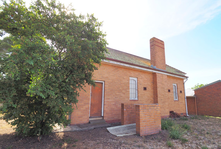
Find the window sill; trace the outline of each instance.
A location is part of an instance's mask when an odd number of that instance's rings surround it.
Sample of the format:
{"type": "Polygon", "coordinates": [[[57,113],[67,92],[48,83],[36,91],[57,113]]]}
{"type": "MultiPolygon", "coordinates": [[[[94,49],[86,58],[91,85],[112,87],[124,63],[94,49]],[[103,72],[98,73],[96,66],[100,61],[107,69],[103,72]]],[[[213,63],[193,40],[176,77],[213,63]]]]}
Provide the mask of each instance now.
{"type": "Polygon", "coordinates": [[[129,99],[132,100],[139,100],[137,99],[129,99]]]}

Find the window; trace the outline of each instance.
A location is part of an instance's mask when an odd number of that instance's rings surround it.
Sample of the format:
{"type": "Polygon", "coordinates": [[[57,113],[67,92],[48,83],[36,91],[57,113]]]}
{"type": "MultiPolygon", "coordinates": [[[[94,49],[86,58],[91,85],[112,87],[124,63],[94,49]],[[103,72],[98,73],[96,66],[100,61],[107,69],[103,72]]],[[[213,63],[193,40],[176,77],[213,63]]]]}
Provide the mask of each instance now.
{"type": "Polygon", "coordinates": [[[137,78],[134,78],[130,77],[130,100],[138,100],[137,95],[137,78]]]}
{"type": "Polygon", "coordinates": [[[178,84],[173,84],[173,90],[174,96],[174,100],[178,100],[177,85],[178,84]]]}

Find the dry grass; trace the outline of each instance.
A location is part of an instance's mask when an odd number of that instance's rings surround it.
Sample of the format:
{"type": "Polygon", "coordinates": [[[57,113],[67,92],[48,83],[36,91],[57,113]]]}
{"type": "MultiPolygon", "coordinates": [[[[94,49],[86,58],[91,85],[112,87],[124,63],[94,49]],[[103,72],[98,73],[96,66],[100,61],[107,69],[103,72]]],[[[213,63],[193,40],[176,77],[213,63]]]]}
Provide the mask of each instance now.
{"type": "Polygon", "coordinates": [[[174,140],[169,138],[169,134],[167,130],[162,130],[159,134],[142,137],[135,135],[123,137],[118,137],[114,136],[107,132],[106,128],[100,128],[92,130],[75,132],[69,132],[52,134],[48,136],[43,136],[39,143],[38,137],[29,137],[23,138],[15,135],[12,128],[8,124],[2,120],[0,120],[0,148],[43,148],[47,149],[54,148],[76,148],[89,149],[106,148],[111,149],[120,148],[124,149],[129,148],[153,148],[157,149],[166,148],[171,148],[171,143],[173,148],[199,148],[203,147],[214,148],[219,148],[221,145],[221,119],[212,117],[205,117],[197,116],[199,117],[188,118],[188,120],[183,120],[177,119],[173,121],[179,125],[186,124],[190,126],[190,130],[186,130],[183,135],[184,140],[174,140]],[[168,141],[170,143],[168,146],[168,141]]]}

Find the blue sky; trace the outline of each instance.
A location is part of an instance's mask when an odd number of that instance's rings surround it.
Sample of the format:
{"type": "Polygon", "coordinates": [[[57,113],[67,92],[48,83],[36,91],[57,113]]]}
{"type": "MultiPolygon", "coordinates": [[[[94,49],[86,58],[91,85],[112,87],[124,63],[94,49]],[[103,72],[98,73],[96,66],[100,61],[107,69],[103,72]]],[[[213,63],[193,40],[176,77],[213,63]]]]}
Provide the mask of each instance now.
{"type": "Polygon", "coordinates": [[[106,38],[109,45],[107,46],[113,48],[150,59],[149,39],[153,37],[157,37],[165,42],[166,63],[169,65],[187,73],[189,77],[188,81],[186,83],[186,88],[192,87],[198,83],[206,84],[221,79],[221,4],[221,0],[150,0],[113,0],[109,1],[99,0],[66,0],[61,2],[67,5],[71,3],[77,14],[94,14],[99,21],[103,21],[103,25],[102,30],[107,34],[106,38]]]}
{"type": "Polygon", "coordinates": [[[131,0],[123,1],[124,0],[119,1],[115,0],[109,1],[96,0],[92,1],[84,0],[81,1],[73,0],[71,5],[76,9],[76,13],[89,14],[94,13],[95,17],[97,17],[99,21],[103,21],[103,29],[107,34],[106,38],[109,44],[108,47],[113,48],[150,59],[149,39],[153,37],[157,37],[165,42],[166,63],[182,71],[186,72],[189,77],[188,81],[186,83],[186,88],[190,88],[198,83],[206,84],[221,79],[221,4],[221,0],[212,0],[214,1],[206,0],[181,0],[155,0],[147,1],[149,0],[129,1],[131,0]]]}

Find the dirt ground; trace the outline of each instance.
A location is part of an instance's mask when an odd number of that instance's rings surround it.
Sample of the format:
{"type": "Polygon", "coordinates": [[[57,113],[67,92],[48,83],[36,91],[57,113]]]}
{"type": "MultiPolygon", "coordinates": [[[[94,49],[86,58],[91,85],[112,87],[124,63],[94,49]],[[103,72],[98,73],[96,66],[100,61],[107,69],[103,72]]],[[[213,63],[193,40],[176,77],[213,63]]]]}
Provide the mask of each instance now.
{"type": "Polygon", "coordinates": [[[187,148],[190,149],[200,149],[203,147],[214,149],[221,149],[221,119],[212,117],[197,116],[186,119],[178,119],[174,120],[177,124],[182,124],[187,123],[191,128],[191,130],[187,131],[182,136],[188,140],[186,143],[183,143],[179,140],[174,140],[170,139],[168,131],[162,130],[159,134],[142,137],[135,135],[123,137],[117,137],[112,135],[108,132],[106,128],[99,128],[91,130],[85,131],[58,133],[54,133],[48,136],[43,136],[39,142],[38,137],[28,137],[24,138],[16,136],[12,128],[4,121],[0,119],[0,149],[12,149],[16,148],[21,149],[47,149],[56,148],[54,149],[63,148],[91,149],[128,149],[137,148],[160,149],[169,148],[167,142],[169,141],[173,144],[172,148],[181,149],[187,148]]]}

